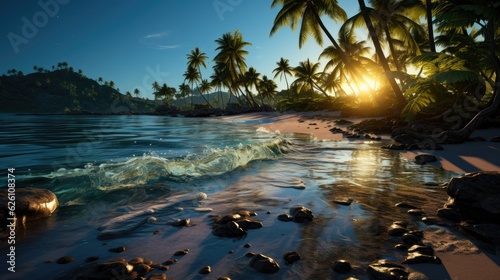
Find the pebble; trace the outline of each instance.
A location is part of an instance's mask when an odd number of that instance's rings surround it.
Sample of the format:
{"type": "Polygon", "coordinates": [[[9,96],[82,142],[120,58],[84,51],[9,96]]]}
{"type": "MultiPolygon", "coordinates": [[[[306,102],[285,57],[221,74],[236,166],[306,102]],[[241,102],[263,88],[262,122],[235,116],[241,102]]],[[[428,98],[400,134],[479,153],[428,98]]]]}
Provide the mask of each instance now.
{"type": "Polygon", "coordinates": [[[335,261],[332,268],[335,272],[343,274],[348,273],[351,269],[352,268],[350,263],[348,261],[344,260],[338,260],[336,261],[335,261]]]}
{"type": "Polygon", "coordinates": [[[124,246],[118,246],[120,247],[111,248],[108,250],[109,252],[120,253],[126,250],[126,247],[124,246]]]}
{"type": "Polygon", "coordinates": [[[301,257],[299,253],[297,252],[287,252],[283,257],[285,261],[285,264],[291,264],[301,259],[301,257]]]}
{"type": "Polygon", "coordinates": [[[207,274],[211,273],[211,267],[209,266],[205,266],[201,268],[199,272],[201,274],[207,274]]]}
{"type": "Polygon", "coordinates": [[[189,253],[189,249],[183,249],[185,250],[177,251],[173,254],[175,255],[173,256],[181,256],[185,255],[189,253]]]}
{"type": "Polygon", "coordinates": [[[57,264],[66,264],[71,262],[74,261],[74,258],[70,256],[66,256],[62,257],[57,260],[56,261],[57,264]]]}

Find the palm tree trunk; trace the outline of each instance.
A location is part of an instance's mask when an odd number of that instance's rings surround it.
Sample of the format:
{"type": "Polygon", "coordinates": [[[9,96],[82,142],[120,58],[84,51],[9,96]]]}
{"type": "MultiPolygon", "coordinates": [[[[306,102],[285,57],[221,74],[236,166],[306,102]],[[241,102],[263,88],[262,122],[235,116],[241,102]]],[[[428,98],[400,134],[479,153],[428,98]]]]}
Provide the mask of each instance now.
{"type": "Polygon", "coordinates": [[[396,51],[394,46],[394,42],[390,34],[390,31],[387,25],[385,26],[384,27],[384,32],[386,33],[386,37],[387,37],[389,47],[392,55],[393,61],[395,67],[398,72],[401,72],[401,68],[398,61],[398,55],[396,51]]]}
{"type": "Polygon", "coordinates": [[[429,40],[430,50],[432,52],[436,52],[436,48],[435,45],[433,28],[432,17],[432,5],[431,0],[426,0],[426,11],[427,23],[429,40]]]}
{"type": "Polygon", "coordinates": [[[386,76],[396,96],[398,104],[398,110],[400,111],[406,106],[407,102],[403,95],[401,90],[396,82],[394,78],[387,76],[391,70],[389,66],[386,58],[381,47],[376,30],[374,28],[368,13],[364,0],[358,0],[362,14],[368,29],[370,37],[371,37],[377,54],[384,70],[386,72],[386,76]]]}

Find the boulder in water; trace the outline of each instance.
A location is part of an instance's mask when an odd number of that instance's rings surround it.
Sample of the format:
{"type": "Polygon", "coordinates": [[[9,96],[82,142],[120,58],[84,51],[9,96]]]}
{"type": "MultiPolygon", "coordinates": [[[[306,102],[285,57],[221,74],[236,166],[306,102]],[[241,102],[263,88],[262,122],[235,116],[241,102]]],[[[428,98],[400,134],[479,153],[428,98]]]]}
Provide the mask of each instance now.
{"type": "Polygon", "coordinates": [[[407,279],[409,272],[407,268],[402,265],[387,260],[381,259],[369,265],[367,270],[372,277],[376,279],[386,280],[390,280],[407,279]]]}
{"type": "Polygon", "coordinates": [[[59,204],[58,200],[55,194],[49,190],[38,188],[17,188],[11,192],[11,189],[4,188],[0,192],[0,219],[2,222],[2,228],[6,227],[7,218],[13,218],[8,207],[15,206],[15,216],[17,220],[23,223],[30,222],[50,216],[57,208],[59,204]],[[15,197],[15,202],[10,198],[15,197]]]}

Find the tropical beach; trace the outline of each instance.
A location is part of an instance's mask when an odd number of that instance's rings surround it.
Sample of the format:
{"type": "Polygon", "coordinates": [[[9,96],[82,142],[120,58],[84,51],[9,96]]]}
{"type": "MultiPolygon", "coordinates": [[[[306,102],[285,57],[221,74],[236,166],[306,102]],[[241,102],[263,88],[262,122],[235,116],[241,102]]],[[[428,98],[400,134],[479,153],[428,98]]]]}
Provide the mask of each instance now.
{"type": "Polygon", "coordinates": [[[179,279],[413,279],[497,279],[500,274],[500,4],[489,1],[380,1],[274,0],[269,3],[257,1],[170,1],[158,3],[108,1],[90,3],[56,0],[8,3],[1,10],[3,38],[0,43],[0,168],[5,171],[4,186],[0,186],[0,279],[137,279],[156,280],[179,279]]]}

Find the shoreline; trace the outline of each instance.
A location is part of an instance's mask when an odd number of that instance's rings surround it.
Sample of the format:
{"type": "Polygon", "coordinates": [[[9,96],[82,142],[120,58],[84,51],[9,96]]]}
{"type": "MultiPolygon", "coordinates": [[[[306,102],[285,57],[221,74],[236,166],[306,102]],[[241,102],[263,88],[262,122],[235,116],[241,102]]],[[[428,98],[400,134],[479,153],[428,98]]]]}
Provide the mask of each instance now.
{"type": "MultiPolygon", "coordinates": [[[[473,142],[468,142],[457,144],[443,144],[444,150],[433,150],[399,151],[403,157],[413,161],[418,154],[433,154],[439,161],[431,164],[440,166],[446,170],[462,174],[477,171],[500,171],[500,143],[490,142],[489,139],[500,135],[500,128],[492,128],[490,129],[480,129],[473,132],[471,138],[482,138],[486,139],[485,141],[473,142]]],[[[340,133],[332,133],[329,129],[334,126],[332,119],[339,119],[348,120],[354,123],[358,123],[364,120],[371,119],[376,119],[369,117],[341,117],[339,112],[318,112],[294,113],[261,112],[230,116],[222,116],[221,118],[234,121],[237,120],[243,121],[244,120],[255,122],[256,128],[261,127],[271,132],[277,132],[281,134],[293,133],[308,134],[316,138],[320,141],[371,141],[373,140],[355,139],[349,139],[340,133]]],[[[380,134],[381,140],[387,142],[392,140],[389,134],[380,134]]]]}

